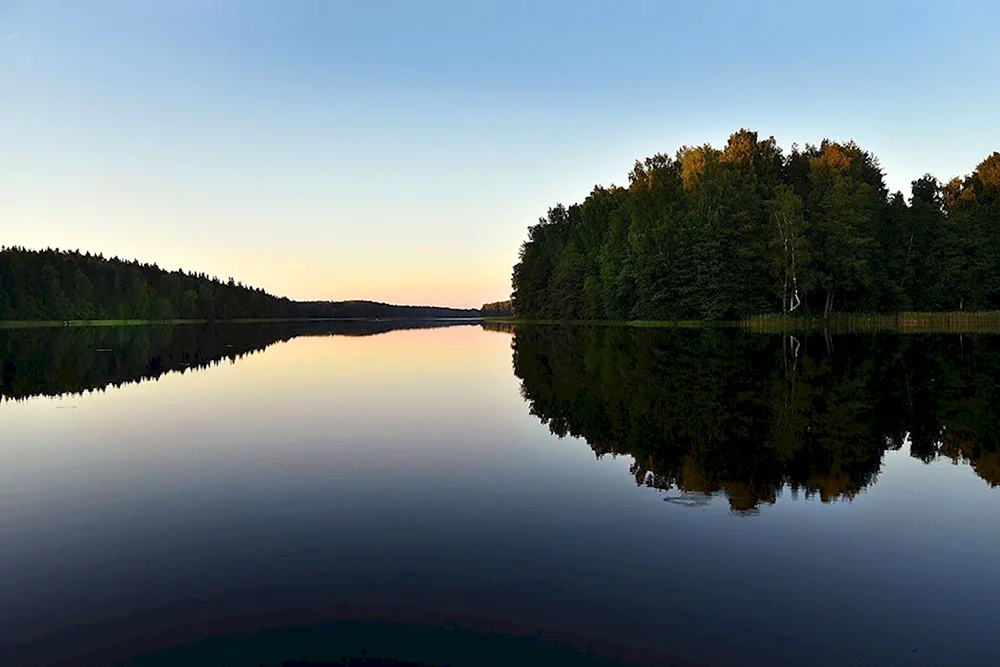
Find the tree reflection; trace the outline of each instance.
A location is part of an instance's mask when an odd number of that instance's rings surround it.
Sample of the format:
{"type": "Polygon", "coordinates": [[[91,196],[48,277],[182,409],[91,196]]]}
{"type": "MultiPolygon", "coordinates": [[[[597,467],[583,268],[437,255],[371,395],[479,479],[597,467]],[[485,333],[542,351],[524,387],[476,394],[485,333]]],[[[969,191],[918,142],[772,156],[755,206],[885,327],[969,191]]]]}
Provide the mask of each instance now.
{"type": "Polygon", "coordinates": [[[631,471],[638,484],[702,494],[725,493],[734,511],[747,512],[774,501],[781,490],[822,500],[851,499],[877,479],[884,453],[909,441],[912,455],[928,462],[942,456],[969,462],[977,474],[993,486],[1000,485],[1000,453],[996,444],[1000,426],[995,409],[1000,389],[1000,337],[847,335],[831,340],[829,336],[756,336],[725,329],[701,330],[519,325],[514,332],[514,369],[530,411],[556,434],[584,437],[597,454],[629,454],[634,460],[631,471]]]}
{"type": "Polygon", "coordinates": [[[0,329],[0,401],[82,393],[155,378],[170,372],[184,372],[238,359],[266,348],[272,344],[299,336],[316,335],[367,336],[405,329],[469,325],[458,321],[434,320],[343,320],[339,321],[265,322],[242,324],[98,327],[60,327],[17,329],[0,329]]]}

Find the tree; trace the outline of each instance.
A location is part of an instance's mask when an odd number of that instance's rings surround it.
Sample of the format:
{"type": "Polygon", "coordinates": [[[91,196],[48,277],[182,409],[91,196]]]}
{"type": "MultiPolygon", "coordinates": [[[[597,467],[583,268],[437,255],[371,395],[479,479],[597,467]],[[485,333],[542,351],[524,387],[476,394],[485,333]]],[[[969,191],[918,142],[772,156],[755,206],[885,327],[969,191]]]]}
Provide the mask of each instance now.
{"type": "Polygon", "coordinates": [[[774,233],[769,245],[771,260],[771,273],[780,288],[781,312],[786,313],[796,312],[803,304],[803,295],[810,285],[805,278],[805,269],[810,263],[803,216],[803,203],[790,187],[781,184],[776,190],[775,197],[767,202],[768,208],[773,225],[774,233]]]}
{"type": "Polygon", "coordinates": [[[734,318],[775,311],[820,313],[922,309],[1000,308],[1000,152],[990,156],[968,177],[941,184],[929,174],[914,182],[910,203],[899,193],[889,196],[877,158],[854,143],[825,141],[783,154],[773,138],[761,139],[753,130],[741,129],[730,137],[723,151],[707,145],[680,148],[673,159],[662,152],[634,163],[627,188],[595,188],[582,204],[553,209],[529,231],[512,275],[515,309],[520,317],[564,319],[591,318],[637,319],[734,318]]]}

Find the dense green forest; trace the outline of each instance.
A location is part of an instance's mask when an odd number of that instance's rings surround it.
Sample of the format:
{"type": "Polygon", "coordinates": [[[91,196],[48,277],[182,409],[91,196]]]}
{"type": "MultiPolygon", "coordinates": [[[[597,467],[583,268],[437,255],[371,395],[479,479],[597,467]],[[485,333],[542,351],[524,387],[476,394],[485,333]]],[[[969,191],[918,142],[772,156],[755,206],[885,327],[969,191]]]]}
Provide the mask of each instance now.
{"type": "Polygon", "coordinates": [[[58,320],[123,319],[156,320],[189,319],[218,320],[254,318],[407,318],[474,317],[479,315],[478,310],[417,306],[399,306],[368,301],[322,302],[299,302],[271,295],[261,289],[246,286],[230,278],[226,281],[203,274],[164,270],[154,265],[71,251],[51,250],[35,251],[16,248],[0,248],[0,320],[58,320]]]}
{"type": "Polygon", "coordinates": [[[513,315],[513,304],[511,300],[501,301],[486,303],[481,306],[480,313],[485,317],[508,317],[513,315]]]}
{"type": "Polygon", "coordinates": [[[530,411],[548,425],[553,434],[584,437],[596,454],[628,454],[635,459],[631,470],[638,484],[697,493],[725,492],[734,510],[747,511],[775,500],[782,488],[826,501],[853,497],[877,478],[885,452],[909,445],[910,454],[926,462],[942,457],[965,462],[991,486],[1000,486],[1000,419],[994,407],[1000,403],[1000,337],[923,334],[907,336],[857,335],[797,337],[749,334],[730,329],[663,329],[618,327],[517,325],[514,331],[514,369],[530,411]]]}
{"type": "Polygon", "coordinates": [[[910,197],[888,192],[877,158],[854,143],[824,142],[783,152],[772,137],[761,141],[755,131],[739,130],[721,151],[708,145],[681,148],[674,158],[660,153],[634,165],[627,187],[596,187],[582,204],[555,207],[529,231],[512,276],[514,308],[518,317],[556,319],[733,319],[761,313],[790,313],[828,316],[833,312],[1000,310],[1000,152],[988,156],[970,176],[942,183],[929,174],[913,182],[910,197]]]}

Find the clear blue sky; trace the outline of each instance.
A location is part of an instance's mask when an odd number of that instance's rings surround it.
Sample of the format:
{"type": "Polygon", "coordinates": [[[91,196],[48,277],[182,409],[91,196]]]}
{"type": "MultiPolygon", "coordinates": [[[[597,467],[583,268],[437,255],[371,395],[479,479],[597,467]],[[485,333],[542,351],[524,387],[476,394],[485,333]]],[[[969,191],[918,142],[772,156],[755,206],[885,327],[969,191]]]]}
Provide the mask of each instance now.
{"type": "Polygon", "coordinates": [[[510,271],[526,229],[554,203],[580,201],[595,184],[624,183],[633,160],[688,144],[722,144],[732,131],[747,126],[782,144],[854,139],[880,157],[891,188],[902,189],[926,171],[944,178],[968,173],[1000,143],[1000,4],[996,0],[667,2],[587,1],[201,1],[0,0],[0,244],[91,250],[239,279],[294,298],[360,298],[467,306],[508,296],[510,271]]]}

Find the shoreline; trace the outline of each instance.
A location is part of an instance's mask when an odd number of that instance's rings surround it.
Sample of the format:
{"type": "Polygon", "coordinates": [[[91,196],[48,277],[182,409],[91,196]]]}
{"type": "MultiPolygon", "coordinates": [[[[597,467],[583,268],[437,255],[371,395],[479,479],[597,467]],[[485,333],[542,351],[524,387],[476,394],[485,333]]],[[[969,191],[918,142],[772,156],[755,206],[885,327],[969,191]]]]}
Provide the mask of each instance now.
{"type": "Polygon", "coordinates": [[[828,331],[840,333],[865,332],[912,333],[1000,333],[1000,311],[978,311],[974,312],[904,312],[888,314],[849,314],[835,315],[829,318],[815,317],[797,317],[778,314],[755,316],[739,320],[569,320],[504,317],[485,317],[484,322],[503,325],[561,325],[584,326],[620,326],[640,328],[735,328],[752,333],[777,333],[797,331],[828,331]]]}
{"type": "Polygon", "coordinates": [[[0,320],[0,329],[58,328],[67,327],[96,327],[166,325],[214,325],[237,324],[282,323],[351,322],[349,321],[378,322],[442,321],[453,322],[458,321],[481,322],[486,318],[480,317],[341,317],[339,318],[239,318],[220,320],[196,319],[148,320],[140,319],[72,320],[0,320]]]}

